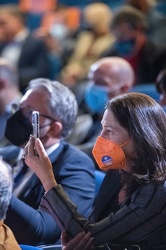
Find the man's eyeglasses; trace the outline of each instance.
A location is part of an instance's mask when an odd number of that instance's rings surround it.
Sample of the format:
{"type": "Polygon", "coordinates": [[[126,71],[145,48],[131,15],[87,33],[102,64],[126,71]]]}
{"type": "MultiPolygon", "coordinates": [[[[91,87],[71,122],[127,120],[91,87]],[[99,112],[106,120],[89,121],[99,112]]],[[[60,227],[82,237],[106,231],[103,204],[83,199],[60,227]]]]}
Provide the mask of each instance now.
{"type": "MultiPolygon", "coordinates": [[[[19,104],[13,103],[12,106],[12,113],[13,115],[16,111],[21,110],[24,116],[27,118],[31,119],[32,115],[32,113],[34,110],[29,107],[21,107],[21,105],[19,104]]],[[[42,117],[49,119],[53,121],[57,121],[55,119],[47,115],[43,114],[39,112],[39,116],[42,117]]]]}

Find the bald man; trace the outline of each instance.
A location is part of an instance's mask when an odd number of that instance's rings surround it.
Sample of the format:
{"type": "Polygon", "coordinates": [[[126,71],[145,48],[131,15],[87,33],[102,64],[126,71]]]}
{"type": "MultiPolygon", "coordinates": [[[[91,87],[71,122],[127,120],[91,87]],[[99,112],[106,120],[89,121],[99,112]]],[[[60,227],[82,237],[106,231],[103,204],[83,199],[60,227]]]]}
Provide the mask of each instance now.
{"type": "Polygon", "coordinates": [[[9,227],[6,226],[3,222],[6,216],[6,212],[8,208],[10,201],[12,193],[12,187],[13,185],[12,180],[12,176],[10,167],[4,162],[0,159],[0,249],[15,250],[21,250],[21,249],[16,241],[16,240],[12,232],[9,227]]]}
{"type": "MultiPolygon", "coordinates": [[[[118,57],[109,57],[107,58],[103,58],[95,62],[90,68],[88,75],[88,82],[86,87],[85,92],[84,100],[87,107],[92,116],[93,123],[90,128],[83,140],[78,144],[76,143],[79,148],[93,158],[92,153],[92,149],[95,141],[101,130],[101,119],[103,115],[106,104],[108,100],[118,95],[126,93],[130,91],[134,83],[135,79],[134,72],[131,66],[125,59],[118,57]]],[[[84,133],[86,121],[82,123],[82,133],[84,133]]],[[[78,141],[81,137],[81,134],[79,134],[78,141]]]]}
{"type": "Polygon", "coordinates": [[[0,147],[3,147],[9,144],[11,144],[4,136],[5,129],[7,120],[11,114],[12,107],[12,103],[18,103],[21,98],[22,94],[19,90],[18,81],[18,76],[16,68],[11,64],[8,60],[1,57],[0,60],[0,147]]]}
{"type": "Polygon", "coordinates": [[[99,60],[91,66],[88,75],[89,83],[85,93],[85,100],[88,107],[93,114],[98,113],[103,114],[104,108],[104,107],[109,99],[121,94],[123,94],[129,91],[133,85],[134,83],[134,72],[132,68],[129,63],[125,60],[119,57],[107,57],[109,58],[104,58],[99,60]]]}
{"type": "MultiPolygon", "coordinates": [[[[94,122],[94,126],[91,130],[89,134],[94,132],[93,131],[98,122],[98,127],[88,143],[78,146],[83,150],[89,154],[92,150],[95,141],[100,132],[101,128],[101,118],[104,111],[104,107],[109,99],[128,92],[130,91],[134,83],[135,78],[133,69],[128,62],[123,59],[119,57],[109,57],[101,59],[92,65],[89,71],[88,77],[89,81],[85,94],[85,98],[87,105],[96,119],[94,122]]],[[[91,223],[95,223],[103,219],[116,209],[117,203],[114,197],[118,197],[117,196],[121,187],[119,175],[118,171],[114,170],[108,170],[103,181],[98,194],[95,201],[92,214],[90,215],[89,219],[91,223]]],[[[62,244],[64,245],[63,250],[86,250],[90,249],[91,244],[92,240],[90,234],[80,234],[70,241],[68,236],[64,232],[62,235],[62,244]]],[[[108,249],[107,246],[103,246],[102,250],[108,249]]]]}

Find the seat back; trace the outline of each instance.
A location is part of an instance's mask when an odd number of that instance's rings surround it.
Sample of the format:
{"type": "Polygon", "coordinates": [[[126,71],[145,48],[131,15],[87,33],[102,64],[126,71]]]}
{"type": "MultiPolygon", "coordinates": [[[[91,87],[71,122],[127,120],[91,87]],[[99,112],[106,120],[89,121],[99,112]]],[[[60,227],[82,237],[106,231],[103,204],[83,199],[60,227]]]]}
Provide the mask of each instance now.
{"type": "Polygon", "coordinates": [[[95,194],[97,197],[100,188],[103,180],[105,176],[105,173],[99,170],[95,170],[95,194]]]}
{"type": "Polygon", "coordinates": [[[141,84],[133,86],[133,89],[132,87],[131,92],[136,92],[143,93],[150,96],[151,97],[155,100],[158,101],[159,99],[160,94],[158,93],[156,89],[155,84],[151,83],[153,84],[141,84]]]}
{"type": "Polygon", "coordinates": [[[41,248],[35,246],[27,245],[19,244],[21,245],[19,245],[22,250],[41,250],[41,248]]]}

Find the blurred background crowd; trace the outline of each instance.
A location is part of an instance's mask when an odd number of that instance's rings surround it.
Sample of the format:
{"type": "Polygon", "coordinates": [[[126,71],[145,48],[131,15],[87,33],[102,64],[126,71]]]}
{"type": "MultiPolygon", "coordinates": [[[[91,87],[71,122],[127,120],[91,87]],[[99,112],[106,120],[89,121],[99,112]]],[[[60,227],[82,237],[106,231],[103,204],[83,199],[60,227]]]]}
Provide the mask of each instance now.
{"type": "MultiPolygon", "coordinates": [[[[4,1],[0,0],[1,7],[0,16],[0,56],[9,59],[12,63],[16,65],[19,71],[19,86],[22,93],[24,92],[29,80],[36,77],[45,77],[58,80],[72,88],[81,81],[86,79],[89,68],[95,61],[101,57],[114,55],[113,50],[116,46],[116,55],[121,56],[128,60],[133,66],[135,71],[141,51],[146,39],[150,40],[158,46],[165,46],[166,31],[166,4],[164,0],[137,0],[105,0],[101,1],[89,0],[82,1],[52,0],[30,0],[4,1]],[[120,24],[116,23],[116,13],[118,9],[125,6],[133,6],[137,12],[133,15],[141,15],[142,21],[136,25],[133,17],[129,18],[129,25],[134,27],[124,27],[120,24]],[[130,54],[134,41],[134,39],[137,43],[136,50],[138,51],[137,56],[133,58],[130,54]],[[144,38],[142,33],[145,33],[146,37],[144,38]]],[[[155,79],[158,69],[153,74],[146,71],[140,71],[137,75],[136,83],[152,83],[155,79]]],[[[159,58],[162,68],[165,64],[159,58]]],[[[151,58],[146,58],[146,60],[151,60],[151,58]]],[[[147,54],[145,56],[152,56],[147,54]]],[[[153,52],[156,52],[151,48],[153,52]]]]}
{"type": "MultiPolygon", "coordinates": [[[[133,90],[151,95],[154,99],[160,102],[165,109],[166,102],[165,99],[164,77],[166,66],[166,1],[162,0],[105,0],[101,1],[89,0],[80,1],[72,0],[17,0],[6,1],[0,0],[0,132],[1,147],[7,145],[6,138],[4,137],[6,122],[11,113],[12,102],[18,102],[25,93],[30,80],[41,77],[58,81],[70,88],[75,95],[78,103],[78,116],[74,131],[67,140],[78,146],[87,153],[87,143],[94,137],[93,144],[101,128],[100,122],[104,104],[108,98],[104,98],[104,93],[107,93],[110,98],[119,94],[133,90]],[[125,89],[123,85],[128,86],[130,79],[125,82],[121,71],[113,76],[111,66],[114,62],[106,63],[105,70],[99,70],[95,63],[99,60],[107,57],[111,58],[118,57],[122,58],[130,64],[134,73],[134,80],[129,88],[125,89]],[[91,85],[101,86],[100,90],[93,88],[91,90],[91,85]],[[108,76],[111,80],[104,79],[108,76]],[[118,92],[113,89],[121,89],[118,92]],[[86,145],[86,148],[81,145],[86,145]]],[[[92,151],[88,149],[88,154],[92,151]]]]}

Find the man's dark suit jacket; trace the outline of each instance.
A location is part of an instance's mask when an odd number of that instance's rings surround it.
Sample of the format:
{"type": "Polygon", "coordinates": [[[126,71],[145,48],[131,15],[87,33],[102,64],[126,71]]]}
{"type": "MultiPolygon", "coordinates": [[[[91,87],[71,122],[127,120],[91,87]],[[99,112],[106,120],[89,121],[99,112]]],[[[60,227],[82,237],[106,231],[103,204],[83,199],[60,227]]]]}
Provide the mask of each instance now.
{"type": "MultiPolygon", "coordinates": [[[[139,62],[138,63],[138,67],[136,71],[136,84],[152,83],[156,80],[157,76],[161,70],[165,68],[166,70],[166,47],[164,47],[157,45],[152,42],[147,40],[147,41],[143,49],[140,54],[139,62]]],[[[118,52],[115,48],[114,46],[113,46],[102,54],[101,57],[120,56],[118,52]]]]}
{"type": "MultiPolygon", "coordinates": [[[[20,90],[24,93],[29,81],[33,79],[42,77],[49,78],[49,62],[48,51],[43,41],[37,38],[30,34],[26,38],[22,46],[22,48],[18,63],[19,64],[15,66],[18,68],[20,90]]],[[[5,45],[4,43],[0,43],[0,55],[5,45]]]]}
{"type": "MultiPolygon", "coordinates": [[[[14,195],[11,200],[11,201],[5,222],[12,230],[19,244],[28,244],[32,245],[49,244],[56,242],[60,236],[60,231],[58,227],[51,216],[45,212],[37,210],[41,199],[44,194],[44,189],[38,177],[34,174],[28,182],[18,200],[14,195]]],[[[79,212],[81,212],[84,216],[88,217],[91,212],[94,200],[95,194],[94,167],[92,160],[85,154],[68,143],[62,141],[60,145],[49,157],[52,163],[54,174],[58,183],[61,184],[64,189],[74,203],[77,204],[79,212]]]]}

